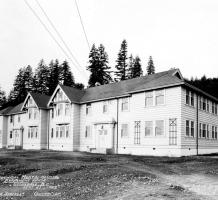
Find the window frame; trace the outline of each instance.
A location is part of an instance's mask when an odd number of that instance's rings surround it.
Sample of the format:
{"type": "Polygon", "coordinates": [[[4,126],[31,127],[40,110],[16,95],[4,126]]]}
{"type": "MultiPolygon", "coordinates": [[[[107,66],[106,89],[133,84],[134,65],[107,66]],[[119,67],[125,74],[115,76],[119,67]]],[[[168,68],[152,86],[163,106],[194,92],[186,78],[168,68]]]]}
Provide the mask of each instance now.
{"type": "Polygon", "coordinates": [[[150,107],[154,106],[154,91],[148,91],[150,92],[145,92],[145,107],[148,108],[146,107],[150,107]],[[147,104],[147,99],[151,99],[152,104],[150,105],[151,104],[147,104]]]}
{"type": "Polygon", "coordinates": [[[165,105],[165,89],[161,89],[159,90],[155,90],[155,106],[158,106],[165,105]],[[163,96],[163,103],[159,104],[157,104],[157,97],[160,97],[163,96]],[[161,94],[157,95],[158,91],[159,92],[161,91],[164,92],[160,95],[161,94]]]}
{"type": "Polygon", "coordinates": [[[155,137],[164,137],[165,135],[165,120],[161,119],[160,120],[155,120],[155,137]],[[158,121],[160,122],[161,120],[163,123],[163,134],[159,135],[157,135],[157,127],[158,129],[157,124],[158,121]]]}
{"type": "Polygon", "coordinates": [[[122,112],[129,111],[129,97],[124,97],[126,98],[122,98],[121,101],[121,110],[122,112]],[[125,109],[124,110],[124,108],[125,108],[125,109]]]}
{"type": "Polygon", "coordinates": [[[129,137],[129,124],[127,123],[122,123],[121,126],[121,138],[125,138],[129,137]],[[125,124],[126,128],[127,129],[123,129],[125,128],[123,127],[125,124]],[[126,134],[124,134],[124,130],[125,130],[126,130],[126,134]]]}
{"type": "Polygon", "coordinates": [[[154,123],[151,119],[150,121],[145,121],[145,125],[144,132],[145,130],[144,135],[144,137],[153,137],[154,135],[154,129],[153,131],[154,127],[154,123]],[[150,134],[148,135],[146,135],[146,129],[147,127],[150,128],[150,134]],[[151,126],[147,126],[146,123],[151,123],[151,126]]]}

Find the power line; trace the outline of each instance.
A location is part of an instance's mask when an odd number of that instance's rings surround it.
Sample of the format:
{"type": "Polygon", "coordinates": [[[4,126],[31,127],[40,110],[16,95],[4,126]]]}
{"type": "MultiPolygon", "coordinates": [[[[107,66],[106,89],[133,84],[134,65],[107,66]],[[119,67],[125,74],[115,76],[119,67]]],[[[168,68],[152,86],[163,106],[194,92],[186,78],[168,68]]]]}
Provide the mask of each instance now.
{"type": "Polygon", "coordinates": [[[24,0],[25,3],[32,12],[34,15],[39,21],[43,26],[45,29],[49,34],[58,46],[67,57],[70,61],[71,59],[72,64],[78,69],[78,71],[82,72],[86,79],[87,79],[87,75],[76,66],[74,62],[69,56],[67,53],[59,43],[56,39],[51,32],[43,22],[36,12],[34,10],[26,0],[24,0]]]}
{"type": "Polygon", "coordinates": [[[41,5],[38,0],[35,0],[38,5],[40,8],[42,12],[43,12],[50,24],[52,26],[56,33],[59,37],[63,43],[65,47],[68,51],[72,57],[79,67],[81,67],[81,66],[77,60],[68,46],[64,40],[60,33],[57,29],[54,24],[46,13],[46,12],[41,5]]]}
{"type": "Polygon", "coordinates": [[[90,47],[88,39],[84,26],[81,15],[80,14],[79,8],[76,0],[75,1],[76,7],[78,12],[79,18],[80,16],[80,21],[82,26],[85,37],[89,50],[90,51],[91,50],[90,47]]]}

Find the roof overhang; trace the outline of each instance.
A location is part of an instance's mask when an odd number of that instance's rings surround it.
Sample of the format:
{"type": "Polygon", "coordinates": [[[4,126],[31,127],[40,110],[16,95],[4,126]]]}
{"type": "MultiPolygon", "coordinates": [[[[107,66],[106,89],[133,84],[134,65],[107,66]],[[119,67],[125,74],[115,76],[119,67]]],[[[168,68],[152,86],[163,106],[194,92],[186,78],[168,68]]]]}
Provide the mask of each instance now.
{"type": "Polygon", "coordinates": [[[24,108],[26,103],[27,102],[29,97],[31,97],[32,98],[34,102],[37,107],[38,108],[39,108],[36,102],[35,101],[35,100],[29,91],[22,106],[21,110],[22,112],[24,108]]]}

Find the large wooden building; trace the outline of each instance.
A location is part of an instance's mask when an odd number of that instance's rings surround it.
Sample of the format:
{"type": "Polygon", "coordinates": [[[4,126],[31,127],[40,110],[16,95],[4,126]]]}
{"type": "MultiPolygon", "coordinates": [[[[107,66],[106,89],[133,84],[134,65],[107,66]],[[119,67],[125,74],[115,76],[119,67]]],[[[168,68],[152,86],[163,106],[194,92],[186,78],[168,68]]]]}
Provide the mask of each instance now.
{"type": "Polygon", "coordinates": [[[81,90],[66,86],[58,85],[52,96],[48,97],[44,95],[34,94],[29,93],[23,105],[18,107],[5,109],[0,112],[0,147],[13,148],[19,146],[24,149],[48,149],[70,151],[84,151],[96,153],[110,153],[144,155],[167,156],[179,156],[214,153],[218,151],[218,143],[217,132],[218,122],[217,107],[218,99],[195,87],[187,83],[178,69],[171,70],[137,78],[81,90]],[[35,111],[38,119],[30,120],[30,112],[35,117],[35,111]],[[17,130],[20,134],[20,142],[16,141],[17,130]],[[12,125],[11,118],[17,122],[12,125]],[[19,125],[15,125],[17,124],[20,117],[19,125]]]}

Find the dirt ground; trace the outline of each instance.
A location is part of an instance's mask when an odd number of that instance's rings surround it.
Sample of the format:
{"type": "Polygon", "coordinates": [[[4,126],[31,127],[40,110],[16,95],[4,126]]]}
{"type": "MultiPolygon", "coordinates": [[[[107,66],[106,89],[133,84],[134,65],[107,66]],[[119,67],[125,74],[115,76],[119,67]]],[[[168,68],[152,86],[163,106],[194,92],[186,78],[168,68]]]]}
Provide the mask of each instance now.
{"type": "Polygon", "coordinates": [[[27,200],[54,199],[73,199],[90,200],[95,199],[100,200],[104,199],[108,200],[119,199],[125,200],[158,199],[218,199],[218,155],[185,157],[179,158],[157,157],[141,156],[119,155],[106,155],[72,152],[40,151],[24,151],[0,150],[0,199],[23,199],[27,200]]]}

